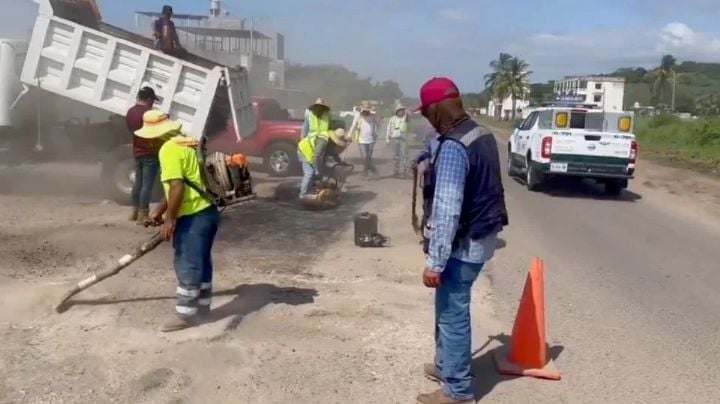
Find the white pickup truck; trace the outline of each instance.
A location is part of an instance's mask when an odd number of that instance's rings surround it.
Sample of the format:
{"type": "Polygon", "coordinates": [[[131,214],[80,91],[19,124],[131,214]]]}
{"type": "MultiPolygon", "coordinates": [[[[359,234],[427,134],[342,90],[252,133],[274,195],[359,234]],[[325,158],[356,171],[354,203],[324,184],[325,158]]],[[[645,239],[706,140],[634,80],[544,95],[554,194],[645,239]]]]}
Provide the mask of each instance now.
{"type": "MultiPolygon", "coordinates": [[[[229,68],[191,54],[180,60],[154,49],[152,40],[102,22],[95,0],[34,0],[38,5],[38,14],[33,27],[32,37],[27,45],[14,42],[3,48],[2,60],[12,60],[13,64],[0,62],[0,67],[17,68],[17,61],[23,62],[19,76],[22,87],[12,103],[7,96],[0,97],[7,100],[0,107],[9,107],[10,112],[0,110],[0,116],[13,114],[21,104],[27,105],[25,98],[48,97],[58,102],[65,100],[77,104],[84,104],[94,110],[105,111],[108,115],[123,116],[135,102],[138,90],[145,86],[152,87],[160,100],[154,107],[169,114],[172,119],[182,121],[185,132],[195,137],[233,132],[238,140],[256,131],[247,72],[241,68],[229,68]]],[[[127,196],[133,181],[133,167],[129,144],[131,137],[127,132],[127,140],[104,155],[102,172],[105,182],[115,189],[115,197],[127,196]]],[[[12,91],[14,87],[0,82],[3,92],[12,91]]],[[[110,131],[97,131],[95,137],[111,136],[110,131]]],[[[14,72],[1,74],[6,78],[13,78],[14,72]]],[[[11,116],[4,120],[12,123],[18,121],[11,116]]]]}
{"type": "Polygon", "coordinates": [[[633,113],[623,112],[609,112],[586,107],[548,106],[533,111],[513,132],[508,142],[508,174],[512,176],[524,175],[527,188],[532,191],[538,190],[546,178],[553,176],[571,176],[593,179],[605,185],[606,192],[610,195],[617,196],[628,186],[628,180],[633,178],[637,156],[638,148],[633,132],[634,118],[633,113]]]}

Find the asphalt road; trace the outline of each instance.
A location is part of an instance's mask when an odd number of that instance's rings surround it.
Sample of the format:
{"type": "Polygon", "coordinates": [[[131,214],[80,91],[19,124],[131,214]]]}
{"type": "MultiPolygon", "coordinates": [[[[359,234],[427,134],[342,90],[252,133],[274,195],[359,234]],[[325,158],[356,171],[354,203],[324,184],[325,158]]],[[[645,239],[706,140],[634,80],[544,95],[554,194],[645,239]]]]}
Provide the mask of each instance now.
{"type": "MultiPolygon", "coordinates": [[[[534,256],[543,257],[546,263],[546,301],[548,340],[564,378],[561,382],[520,380],[499,382],[489,387],[489,397],[505,402],[527,402],[531,395],[534,402],[609,403],[720,403],[720,235],[717,217],[682,214],[683,210],[697,209],[694,205],[680,206],[635,180],[619,200],[605,198],[602,187],[591,184],[556,183],[539,193],[528,192],[523,183],[505,176],[504,180],[511,225],[502,235],[507,247],[499,252],[489,275],[492,279],[498,318],[507,326],[511,325],[530,259],[534,256]]],[[[479,378],[493,378],[486,374],[479,378]]]]}

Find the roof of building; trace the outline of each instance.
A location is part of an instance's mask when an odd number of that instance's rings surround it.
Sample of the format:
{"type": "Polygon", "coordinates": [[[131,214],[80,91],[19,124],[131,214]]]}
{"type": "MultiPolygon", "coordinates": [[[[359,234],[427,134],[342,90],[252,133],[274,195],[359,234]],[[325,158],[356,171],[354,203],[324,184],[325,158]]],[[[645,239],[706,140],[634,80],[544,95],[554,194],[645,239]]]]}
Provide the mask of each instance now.
{"type": "Polygon", "coordinates": [[[196,35],[239,38],[246,39],[254,38],[252,39],[271,39],[270,37],[256,30],[231,29],[221,28],[195,27],[184,27],[178,26],[175,28],[179,31],[185,32],[196,35]]]}
{"type": "Polygon", "coordinates": [[[592,75],[588,76],[567,76],[563,78],[560,82],[565,81],[571,81],[580,80],[584,81],[605,82],[625,82],[625,78],[623,77],[599,76],[595,76],[592,75]]]}
{"type": "MultiPolygon", "coordinates": [[[[173,18],[187,20],[193,20],[200,21],[209,19],[209,16],[204,15],[184,14],[173,14],[173,18]]],[[[139,11],[135,11],[136,14],[138,14],[149,17],[153,17],[157,18],[162,17],[163,13],[159,12],[139,11]]]]}

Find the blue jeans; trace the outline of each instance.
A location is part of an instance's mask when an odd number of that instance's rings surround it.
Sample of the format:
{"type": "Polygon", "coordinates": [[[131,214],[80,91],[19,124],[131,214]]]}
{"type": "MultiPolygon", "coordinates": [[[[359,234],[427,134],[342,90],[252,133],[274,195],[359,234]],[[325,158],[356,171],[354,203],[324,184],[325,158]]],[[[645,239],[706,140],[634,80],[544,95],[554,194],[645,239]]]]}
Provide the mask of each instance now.
{"type": "Polygon", "coordinates": [[[472,264],[450,258],[442,274],[442,287],[437,290],[435,299],[436,319],[436,365],[443,382],[443,388],[446,394],[457,400],[466,400],[474,398],[474,392],[472,386],[473,376],[471,368],[472,357],[471,346],[472,341],[471,330],[470,307],[472,285],[483,268],[483,264],[472,264]]]}
{"type": "Polygon", "coordinates": [[[373,161],[374,143],[368,144],[359,144],[360,153],[363,158],[364,166],[363,171],[363,175],[367,176],[370,173],[377,174],[377,170],[375,166],[373,161]]]}
{"type": "Polygon", "coordinates": [[[393,146],[394,166],[394,173],[397,175],[406,175],[408,168],[408,143],[406,138],[395,138],[391,140],[393,146]]]}
{"type": "Polygon", "coordinates": [[[132,190],[132,203],[134,208],[148,210],[152,197],[153,191],[155,187],[160,167],[158,157],[142,157],[136,159],[136,166],[135,179],[132,190]]]}
{"type": "Polygon", "coordinates": [[[314,165],[306,161],[305,157],[298,153],[298,156],[302,166],[303,174],[300,191],[300,196],[301,198],[308,195],[311,189],[314,185],[314,179],[316,172],[314,165]]]}
{"type": "Polygon", "coordinates": [[[219,222],[219,211],[213,206],[193,215],[183,216],[177,219],[176,227],[173,235],[174,265],[178,282],[176,310],[181,316],[193,316],[197,314],[199,308],[209,309],[211,304],[213,268],[212,264],[211,251],[218,228],[219,222]]]}

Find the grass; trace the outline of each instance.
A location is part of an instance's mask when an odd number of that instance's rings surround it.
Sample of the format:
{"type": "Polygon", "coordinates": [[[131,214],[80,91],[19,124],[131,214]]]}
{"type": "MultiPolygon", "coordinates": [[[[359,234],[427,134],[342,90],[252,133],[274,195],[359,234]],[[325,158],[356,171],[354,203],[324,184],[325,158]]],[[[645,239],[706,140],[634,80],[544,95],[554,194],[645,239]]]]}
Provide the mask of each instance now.
{"type": "Polygon", "coordinates": [[[720,169],[720,118],[706,118],[689,121],[683,121],[671,116],[659,116],[651,118],[641,118],[636,123],[635,132],[639,145],[640,157],[647,156],[654,157],[670,163],[717,174],[720,169]]]}

